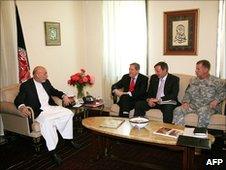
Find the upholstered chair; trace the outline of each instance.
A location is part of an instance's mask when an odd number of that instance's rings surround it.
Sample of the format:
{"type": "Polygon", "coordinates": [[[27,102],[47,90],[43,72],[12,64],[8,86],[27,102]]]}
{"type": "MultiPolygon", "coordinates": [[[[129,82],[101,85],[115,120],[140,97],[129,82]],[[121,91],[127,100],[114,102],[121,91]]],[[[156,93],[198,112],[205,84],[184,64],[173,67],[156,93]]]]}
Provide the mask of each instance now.
{"type": "MultiPolygon", "coordinates": [[[[20,111],[18,110],[14,104],[14,100],[17,95],[19,91],[19,84],[14,84],[12,85],[11,85],[1,89],[1,97],[0,108],[0,112],[2,119],[4,130],[10,131],[16,133],[33,138],[34,146],[36,151],[39,151],[40,147],[40,139],[41,135],[40,130],[39,123],[35,121],[34,117],[34,113],[32,109],[33,108],[27,107],[31,113],[31,118],[25,118],[20,115],[20,111]]],[[[53,97],[54,101],[61,106],[62,102],[59,98],[53,97]]]]}

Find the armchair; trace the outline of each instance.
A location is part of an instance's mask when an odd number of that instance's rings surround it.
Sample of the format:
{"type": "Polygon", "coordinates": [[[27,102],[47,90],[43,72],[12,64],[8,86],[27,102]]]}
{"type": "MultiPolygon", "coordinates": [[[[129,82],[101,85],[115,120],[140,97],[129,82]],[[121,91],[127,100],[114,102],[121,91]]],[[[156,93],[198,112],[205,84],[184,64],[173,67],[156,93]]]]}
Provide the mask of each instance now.
{"type": "MultiPolygon", "coordinates": [[[[19,111],[14,104],[14,100],[17,95],[19,91],[19,84],[16,84],[0,89],[1,95],[0,110],[0,114],[2,118],[3,126],[5,130],[20,134],[26,136],[33,138],[34,146],[36,151],[40,151],[40,144],[41,134],[40,130],[39,123],[34,120],[34,113],[32,109],[33,108],[27,107],[28,109],[31,113],[31,118],[26,118],[21,116],[19,111]]],[[[60,99],[56,98],[53,97],[57,104],[61,104],[62,103],[60,99]]]]}

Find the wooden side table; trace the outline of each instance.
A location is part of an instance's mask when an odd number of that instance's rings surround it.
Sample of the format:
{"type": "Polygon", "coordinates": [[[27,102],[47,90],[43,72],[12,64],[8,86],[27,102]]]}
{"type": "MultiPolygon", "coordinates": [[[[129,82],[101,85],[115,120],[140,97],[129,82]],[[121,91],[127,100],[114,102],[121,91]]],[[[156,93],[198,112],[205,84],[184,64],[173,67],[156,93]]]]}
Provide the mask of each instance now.
{"type": "Polygon", "coordinates": [[[104,103],[102,103],[104,102],[100,103],[100,105],[94,105],[96,104],[90,105],[92,104],[87,105],[85,104],[83,105],[84,111],[84,118],[88,117],[90,115],[90,111],[99,111],[100,116],[102,116],[102,115],[104,108],[104,103]]]}
{"type": "Polygon", "coordinates": [[[84,112],[84,118],[88,117],[90,115],[90,111],[99,111],[99,113],[102,117],[103,110],[104,108],[104,104],[103,100],[97,100],[91,103],[85,104],[83,104],[84,112]]]}

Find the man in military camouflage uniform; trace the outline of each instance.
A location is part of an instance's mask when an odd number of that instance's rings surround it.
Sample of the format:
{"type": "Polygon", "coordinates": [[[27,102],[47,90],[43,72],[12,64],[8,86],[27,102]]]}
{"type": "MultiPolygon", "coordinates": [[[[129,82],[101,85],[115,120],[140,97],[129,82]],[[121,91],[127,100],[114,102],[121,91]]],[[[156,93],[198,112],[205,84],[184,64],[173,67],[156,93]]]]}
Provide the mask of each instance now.
{"type": "Polygon", "coordinates": [[[209,123],[210,117],[212,114],[221,112],[220,105],[222,101],[226,98],[226,88],[223,82],[218,78],[209,74],[210,66],[210,65],[209,61],[205,60],[201,60],[196,63],[196,73],[197,77],[191,79],[190,83],[187,88],[185,92],[185,96],[184,96],[182,101],[182,105],[178,107],[174,110],[174,116],[173,121],[176,125],[177,124],[185,125],[185,121],[184,119],[186,114],[192,113],[196,113],[198,116],[198,126],[203,127],[207,127],[209,123]]]}

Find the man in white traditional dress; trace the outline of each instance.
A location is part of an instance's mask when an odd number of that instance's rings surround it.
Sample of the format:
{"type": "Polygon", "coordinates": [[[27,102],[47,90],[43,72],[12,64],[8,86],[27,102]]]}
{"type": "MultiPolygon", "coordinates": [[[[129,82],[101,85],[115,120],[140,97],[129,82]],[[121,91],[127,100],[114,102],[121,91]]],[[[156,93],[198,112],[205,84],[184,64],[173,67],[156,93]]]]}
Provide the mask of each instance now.
{"type": "Polygon", "coordinates": [[[55,151],[58,142],[58,138],[57,131],[58,130],[62,137],[68,141],[74,148],[78,148],[80,146],[73,142],[73,119],[74,113],[68,109],[57,105],[50,96],[56,96],[62,99],[65,105],[69,105],[70,103],[68,96],[61,91],[59,91],[52,86],[50,82],[47,78],[48,78],[47,72],[45,68],[41,66],[36,66],[33,71],[33,77],[20,85],[20,89],[18,94],[14,102],[15,104],[21,112],[21,116],[28,117],[32,116],[26,106],[30,106],[34,111],[35,115],[35,119],[39,122],[40,126],[41,133],[44,138],[46,142],[47,147],[51,154],[54,161],[59,165],[63,162],[62,161],[55,151]]]}

